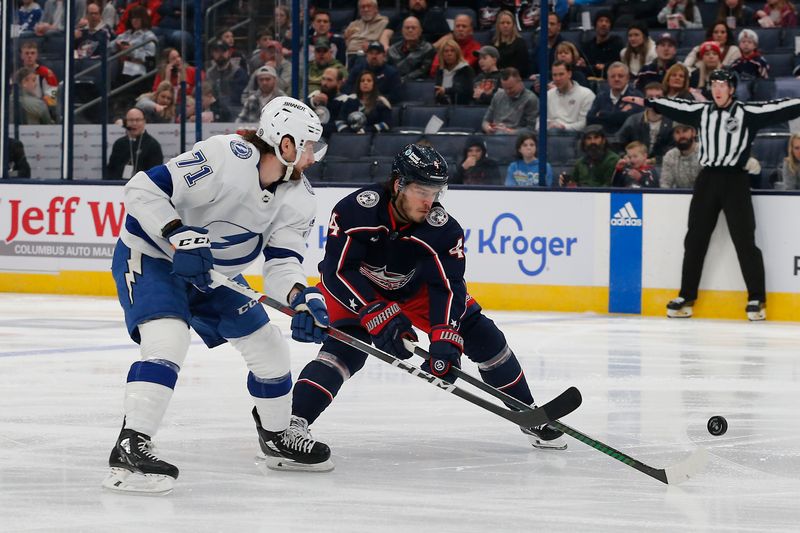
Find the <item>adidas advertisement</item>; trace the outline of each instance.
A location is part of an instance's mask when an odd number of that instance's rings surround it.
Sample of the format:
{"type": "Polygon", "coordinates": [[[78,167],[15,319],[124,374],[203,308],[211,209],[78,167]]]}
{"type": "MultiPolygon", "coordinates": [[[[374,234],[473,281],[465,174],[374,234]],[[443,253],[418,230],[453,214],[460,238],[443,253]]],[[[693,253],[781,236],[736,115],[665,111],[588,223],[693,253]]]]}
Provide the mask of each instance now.
{"type": "Polygon", "coordinates": [[[609,312],[618,313],[641,313],[642,276],[642,242],[643,212],[642,194],[611,193],[610,198],[610,249],[609,272],[609,312]]]}
{"type": "Polygon", "coordinates": [[[638,215],[631,201],[626,201],[622,207],[613,214],[610,222],[612,226],[642,226],[642,220],[638,215]]]}

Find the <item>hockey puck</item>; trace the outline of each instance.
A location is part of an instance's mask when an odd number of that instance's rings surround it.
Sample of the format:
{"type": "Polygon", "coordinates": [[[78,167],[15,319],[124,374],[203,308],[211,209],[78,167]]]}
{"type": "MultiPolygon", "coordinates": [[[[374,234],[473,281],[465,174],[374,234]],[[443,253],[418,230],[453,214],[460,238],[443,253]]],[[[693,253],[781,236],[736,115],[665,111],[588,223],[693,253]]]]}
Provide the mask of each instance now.
{"type": "Polygon", "coordinates": [[[726,419],[723,416],[717,415],[711,417],[708,421],[707,426],[709,433],[715,436],[720,436],[725,434],[728,428],[728,424],[726,419]]]}

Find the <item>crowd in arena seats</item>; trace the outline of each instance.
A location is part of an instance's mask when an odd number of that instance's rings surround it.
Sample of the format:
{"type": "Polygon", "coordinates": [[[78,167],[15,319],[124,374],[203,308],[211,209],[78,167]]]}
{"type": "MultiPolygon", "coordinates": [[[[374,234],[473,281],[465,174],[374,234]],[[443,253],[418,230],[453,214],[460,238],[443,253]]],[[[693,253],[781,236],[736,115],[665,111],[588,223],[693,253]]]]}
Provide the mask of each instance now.
{"type": "MultiPolygon", "coordinates": [[[[745,2],[741,0],[557,0],[547,20],[547,50],[540,54],[538,3],[501,0],[403,0],[399,3],[373,0],[312,1],[302,75],[307,81],[307,101],[322,116],[325,136],[331,144],[337,135],[367,149],[352,158],[334,151],[311,174],[323,181],[379,181],[396,144],[425,137],[445,155],[460,183],[524,186],[565,186],[690,187],[697,140],[686,146],[693,129],[623,100],[628,95],[708,100],[707,77],[714,68],[724,66],[738,72],[740,100],[800,95],[800,54],[795,54],[796,7],[789,1],[745,2]],[[548,110],[547,176],[538,177],[538,102],[543,90],[547,93],[548,110]],[[379,136],[396,136],[398,143],[377,141],[379,136]]],[[[191,17],[194,3],[177,0],[76,0],[75,54],[77,71],[97,63],[107,47],[112,91],[110,119],[120,121],[133,107],[141,111],[148,123],[178,123],[183,102],[189,119],[194,115],[194,86],[201,83],[203,120],[254,124],[265,103],[290,91],[292,79],[290,2],[278,1],[273,16],[257,30],[255,42],[247,43],[247,30],[218,27],[208,34],[203,70],[193,63],[191,35],[181,30],[181,16],[191,17]]],[[[58,86],[63,83],[64,0],[16,0],[18,33],[16,50],[17,116],[20,123],[57,123],[62,115],[58,86]]],[[[757,138],[752,152],[771,156],[760,161],[761,175],[755,186],[800,187],[800,145],[793,160],[793,138],[785,124],[757,138]]],[[[99,70],[75,79],[89,86],[99,84],[99,70]]],[[[96,123],[98,114],[86,112],[76,120],[96,123]]],[[[99,89],[83,98],[80,104],[99,94],[99,89]]],[[[230,0],[239,7],[248,0],[230,0]]]]}

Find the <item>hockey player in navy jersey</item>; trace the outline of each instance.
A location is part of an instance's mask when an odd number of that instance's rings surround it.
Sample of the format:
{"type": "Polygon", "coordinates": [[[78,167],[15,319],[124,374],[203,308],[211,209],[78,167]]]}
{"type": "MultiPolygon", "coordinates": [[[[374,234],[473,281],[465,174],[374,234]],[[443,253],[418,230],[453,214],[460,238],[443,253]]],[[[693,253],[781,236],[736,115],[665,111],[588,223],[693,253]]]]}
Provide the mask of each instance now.
{"type": "MultiPolygon", "coordinates": [[[[332,325],[401,359],[412,357],[402,339],[418,340],[412,325],[430,336],[430,360],[423,364],[424,370],[452,382],[451,368],[459,365],[462,353],[477,364],[483,380],[529,405],[535,404],[519,362],[502,333],[468,294],[465,279],[464,233],[458,222],[450,216],[439,202],[446,189],[448,180],[447,163],[435,149],[409,144],[394,159],[391,177],[386,184],[367,187],[348,195],[335,206],[330,217],[324,258],[319,266],[321,277],[318,287],[325,296],[332,325]]],[[[331,403],[345,381],[362,368],[367,357],[362,351],[328,337],[316,358],[305,366],[295,383],[292,407],[292,424],[302,429],[313,423],[331,403]]],[[[523,429],[535,447],[564,449],[566,445],[561,432],[545,425],[523,429]]]]}
{"type": "Polygon", "coordinates": [[[140,345],[141,358],[130,366],[125,393],[123,427],[109,458],[111,472],[102,485],[112,490],[161,493],[171,491],[179,469],[156,456],[150,441],[161,423],[189,347],[191,326],[209,348],[228,342],[244,357],[248,368],[247,387],[255,405],[253,412],[262,451],[267,458],[267,465],[294,465],[297,469],[324,470],[331,468],[328,446],[308,439],[290,424],[290,393],[292,386],[288,344],[261,306],[225,287],[212,288],[209,269],[215,269],[246,284],[241,272],[263,253],[266,290],[298,311],[292,321],[292,338],[306,342],[322,342],[329,322],[325,301],[318,289],[305,286],[306,278],[301,265],[307,237],[314,222],[316,206],[313,190],[301,172],[323,157],[326,148],[320,140],[322,129],[317,115],[300,101],[282,96],[263,107],[258,130],[211,137],[166,163],[136,174],[126,185],[124,195],[127,217],[113,256],[112,271],[130,337],[140,345]]]}

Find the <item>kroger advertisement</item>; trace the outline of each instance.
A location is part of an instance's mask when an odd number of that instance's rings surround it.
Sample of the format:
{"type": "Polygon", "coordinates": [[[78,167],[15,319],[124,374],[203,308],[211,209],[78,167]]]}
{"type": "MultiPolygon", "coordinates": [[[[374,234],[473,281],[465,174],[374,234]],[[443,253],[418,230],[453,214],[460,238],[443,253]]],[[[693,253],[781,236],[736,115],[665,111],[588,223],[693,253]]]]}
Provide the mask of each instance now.
{"type": "MultiPolygon", "coordinates": [[[[442,202],[465,229],[468,283],[483,290],[481,302],[488,307],[506,307],[504,300],[485,296],[513,292],[521,296],[520,310],[534,293],[527,309],[594,310],[623,313],[663,314],[663,298],[674,295],[679,287],[683,240],[690,196],[686,194],[593,193],[538,191],[450,190],[442,202]],[[602,305],[587,305],[589,296],[603,295],[602,305]],[[556,305],[568,292],[572,297],[566,305],[556,305]]],[[[109,271],[112,250],[125,217],[121,186],[85,185],[3,184],[0,190],[0,290],[11,292],[47,292],[85,294],[115,294],[109,271]]],[[[794,208],[797,196],[765,195],[755,197],[758,229],[757,240],[764,253],[771,313],[776,302],[789,302],[783,319],[800,320],[794,300],[800,293],[800,211],[794,208]]],[[[715,302],[703,295],[725,293],[739,299],[745,287],[723,219],[713,235],[701,285],[701,300],[715,302]]],[[[309,277],[317,277],[316,266],[323,254],[331,208],[353,188],[317,187],[318,215],[304,264],[309,277]]],[[[260,264],[255,264],[246,273],[259,289],[260,264]]]]}

